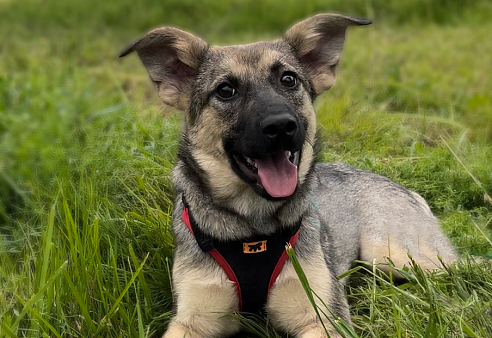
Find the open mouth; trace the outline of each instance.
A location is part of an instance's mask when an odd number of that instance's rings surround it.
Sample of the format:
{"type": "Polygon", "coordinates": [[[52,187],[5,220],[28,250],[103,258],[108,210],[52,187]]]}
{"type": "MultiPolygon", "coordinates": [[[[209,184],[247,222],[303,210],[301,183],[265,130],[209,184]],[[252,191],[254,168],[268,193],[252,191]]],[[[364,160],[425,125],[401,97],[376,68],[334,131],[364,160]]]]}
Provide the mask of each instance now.
{"type": "Polygon", "coordinates": [[[250,180],[256,183],[257,187],[266,191],[272,197],[277,198],[288,197],[293,194],[297,186],[297,167],[299,162],[300,152],[280,151],[280,152],[268,155],[260,159],[254,159],[233,151],[232,156],[242,173],[250,180]]]}

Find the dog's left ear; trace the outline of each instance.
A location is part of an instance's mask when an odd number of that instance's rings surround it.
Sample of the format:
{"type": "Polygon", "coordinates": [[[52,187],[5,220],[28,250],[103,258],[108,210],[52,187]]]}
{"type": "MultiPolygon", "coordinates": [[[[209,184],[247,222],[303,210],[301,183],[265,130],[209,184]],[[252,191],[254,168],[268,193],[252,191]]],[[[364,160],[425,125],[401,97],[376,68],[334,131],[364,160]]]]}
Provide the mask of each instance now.
{"type": "Polygon", "coordinates": [[[158,92],[159,97],[165,103],[183,111],[187,111],[193,84],[198,73],[198,69],[205,54],[209,47],[207,43],[201,39],[187,32],[171,27],[161,27],[151,31],[125,49],[119,56],[123,57],[136,50],[158,92]]]}
{"type": "Polygon", "coordinates": [[[314,88],[316,96],[330,88],[335,84],[336,68],[339,62],[345,38],[345,33],[348,26],[355,25],[368,25],[372,23],[370,20],[345,16],[334,14],[319,14],[303,21],[297,24],[288,30],[282,38],[286,43],[290,45],[295,55],[307,71],[314,88]]]}

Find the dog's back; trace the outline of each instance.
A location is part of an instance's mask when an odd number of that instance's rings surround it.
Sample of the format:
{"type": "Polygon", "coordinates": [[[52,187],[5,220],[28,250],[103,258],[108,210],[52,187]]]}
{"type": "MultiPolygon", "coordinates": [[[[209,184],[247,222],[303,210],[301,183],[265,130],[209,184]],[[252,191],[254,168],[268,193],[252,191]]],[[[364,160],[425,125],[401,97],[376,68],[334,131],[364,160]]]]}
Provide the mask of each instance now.
{"type": "MultiPolygon", "coordinates": [[[[388,256],[397,267],[401,267],[409,262],[408,252],[425,269],[433,269],[441,267],[437,253],[446,264],[455,261],[456,255],[448,240],[439,229],[438,222],[425,201],[420,195],[404,188],[385,177],[341,164],[317,164],[315,171],[315,184],[313,196],[314,206],[320,218],[321,231],[330,237],[331,251],[326,253],[329,259],[336,261],[336,271],[338,275],[346,271],[355,259],[383,263],[388,256]]],[[[381,269],[388,271],[384,264],[381,269]]]]}

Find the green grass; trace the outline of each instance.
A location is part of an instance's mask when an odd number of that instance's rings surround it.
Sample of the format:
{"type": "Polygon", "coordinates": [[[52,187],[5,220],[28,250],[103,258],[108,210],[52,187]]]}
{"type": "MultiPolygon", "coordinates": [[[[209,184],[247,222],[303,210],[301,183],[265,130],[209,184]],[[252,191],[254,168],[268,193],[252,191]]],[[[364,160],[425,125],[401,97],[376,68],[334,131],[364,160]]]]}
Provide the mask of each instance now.
{"type": "MultiPolygon", "coordinates": [[[[378,274],[353,272],[355,282],[348,291],[356,334],[362,337],[492,337],[492,243],[492,78],[490,23],[492,8],[490,1],[415,0],[407,1],[265,1],[260,5],[251,1],[153,1],[78,1],[0,0],[0,35],[4,37],[0,49],[0,337],[153,337],[163,333],[172,308],[170,277],[173,243],[169,222],[174,198],[170,175],[177,151],[181,114],[161,106],[137,57],[118,60],[116,55],[127,43],[154,26],[170,24],[198,33],[213,43],[226,44],[276,37],[296,20],[316,12],[339,12],[375,18],[374,26],[350,29],[336,87],[316,101],[322,141],[321,161],[342,161],[384,175],[421,194],[441,220],[443,228],[463,256],[465,261],[440,272],[425,274],[416,266],[408,269],[409,283],[395,285],[378,274]],[[482,256],[483,262],[473,262],[469,255],[482,256]]],[[[261,323],[262,337],[276,336],[261,323]]]]}

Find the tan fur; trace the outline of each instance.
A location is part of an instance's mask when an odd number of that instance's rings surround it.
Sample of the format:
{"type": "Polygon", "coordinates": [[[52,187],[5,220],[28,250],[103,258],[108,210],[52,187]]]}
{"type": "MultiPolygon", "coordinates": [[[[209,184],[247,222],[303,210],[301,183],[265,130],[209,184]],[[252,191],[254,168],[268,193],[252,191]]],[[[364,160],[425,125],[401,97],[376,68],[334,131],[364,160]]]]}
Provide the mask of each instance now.
{"type": "MultiPolygon", "coordinates": [[[[324,330],[300,282],[291,262],[289,260],[284,267],[277,281],[271,291],[267,305],[267,310],[273,325],[281,329],[294,333],[295,337],[326,337],[324,330]]],[[[320,252],[309,260],[304,260],[300,259],[300,263],[314,293],[329,304],[330,295],[333,293],[330,276],[330,271],[328,270],[320,252]]],[[[335,338],[340,337],[326,319],[325,325],[331,336],[335,338]]],[[[315,296],[318,306],[323,306],[318,298],[315,296]]]]}
{"type": "Polygon", "coordinates": [[[313,78],[314,88],[315,92],[320,93],[327,90],[331,89],[335,83],[335,78],[334,74],[330,72],[332,74],[318,74],[313,76],[313,78]]]}
{"type": "Polygon", "coordinates": [[[175,107],[179,109],[186,109],[189,104],[189,96],[180,91],[179,89],[173,86],[164,86],[161,84],[155,84],[156,89],[158,93],[158,95],[165,104],[175,107]]]}
{"type": "Polygon", "coordinates": [[[174,281],[174,291],[177,298],[177,312],[163,338],[174,338],[183,337],[192,338],[199,337],[203,338],[212,337],[216,337],[222,334],[231,334],[239,330],[239,323],[230,316],[231,313],[238,310],[238,301],[236,291],[232,283],[230,282],[222,269],[208,270],[198,266],[194,269],[189,269],[189,264],[182,262],[177,258],[174,264],[173,271],[174,281]]]}
{"type": "Polygon", "coordinates": [[[216,110],[212,107],[209,107],[204,110],[200,116],[194,127],[190,130],[189,137],[194,147],[221,159],[226,159],[226,155],[222,143],[222,138],[229,128],[220,118],[217,114],[216,110]]]}
{"type": "Polygon", "coordinates": [[[260,72],[268,70],[277,60],[282,59],[282,55],[280,53],[272,51],[268,51],[270,52],[263,54],[257,65],[257,69],[261,70],[260,71],[260,72]]]}
{"type": "MultiPolygon", "coordinates": [[[[437,268],[441,268],[441,264],[436,256],[439,253],[438,248],[432,246],[429,242],[427,236],[423,236],[417,235],[418,245],[414,247],[409,248],[408,243],[404,243],[400,238],[395,237],[390,234],[386,234],[382,239],[376,241],[373,237],[362,234],[360,239],[363,244],[360,254],[362,260],[378,263],[378,267],[386,273],[389,273],[389,268],[387,258],[399,269],[410,264],[409,252],[424,270],[433,270],[437,268]]],[[[453,256],[444,258],[444,262],[452,262],[457,258],[453,256]]]]}

